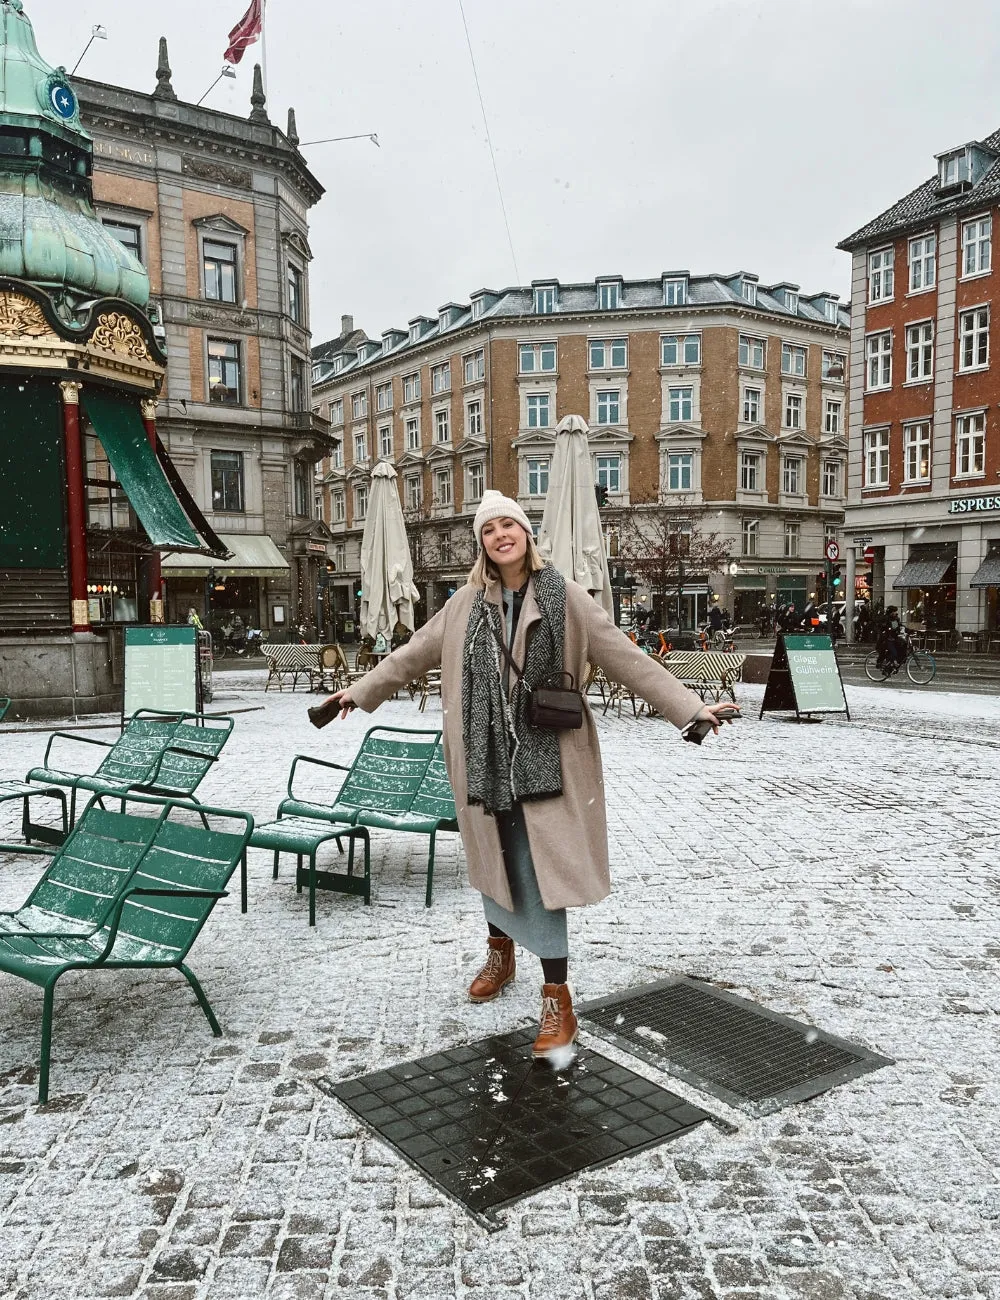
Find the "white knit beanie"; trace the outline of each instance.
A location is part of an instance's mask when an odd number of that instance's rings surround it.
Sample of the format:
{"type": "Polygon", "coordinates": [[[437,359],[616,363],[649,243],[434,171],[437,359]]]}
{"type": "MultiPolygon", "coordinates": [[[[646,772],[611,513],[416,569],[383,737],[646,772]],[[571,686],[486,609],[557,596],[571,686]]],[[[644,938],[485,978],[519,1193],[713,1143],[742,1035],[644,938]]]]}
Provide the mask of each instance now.
{"type": "Polygon", "coordinates": [[[532,526],[525,512],[516,500],[505,496],[497,490],[485,490],[482,496],[481,502],[474,518],[474,531],[477,543],[482,545],[481,536],[483,526],[489,521],[500,518],[509,518],[515,520],[533,537],[532,526]]]}

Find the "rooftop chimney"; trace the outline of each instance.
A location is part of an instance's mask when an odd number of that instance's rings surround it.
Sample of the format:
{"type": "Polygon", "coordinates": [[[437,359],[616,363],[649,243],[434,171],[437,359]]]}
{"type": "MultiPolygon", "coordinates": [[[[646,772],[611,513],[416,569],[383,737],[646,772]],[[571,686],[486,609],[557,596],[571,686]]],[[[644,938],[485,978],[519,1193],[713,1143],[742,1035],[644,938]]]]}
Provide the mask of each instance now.
{"type": "Polygon", "coordinates": [[[353,315],[343,314],[341,320],[341,331],[342,335],[350,335],[354,330],[354,324],[353,315]]]}

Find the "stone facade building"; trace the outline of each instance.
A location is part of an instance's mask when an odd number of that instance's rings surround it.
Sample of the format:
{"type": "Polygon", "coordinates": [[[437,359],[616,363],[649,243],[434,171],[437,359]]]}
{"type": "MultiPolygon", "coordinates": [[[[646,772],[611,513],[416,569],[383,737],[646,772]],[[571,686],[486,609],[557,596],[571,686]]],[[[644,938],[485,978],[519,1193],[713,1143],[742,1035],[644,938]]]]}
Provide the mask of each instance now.
{"type": "MultiPolygon", "coordinates": [[[[852,254],[850,437],[847,525],[849,538],[872,550],[871,583],[876,602],[899,603],[912,627],[952,644],[965,637],[970,645],[997,639],[1000,572],[1000,381],[992,306],[997,281],[992,255],[992,227],[1000,205],[1000,131],[938,155],[936,174],[840,244],[852,254]]],[[[867,564],[858,575],[867,580],[867,564]]]]}
{"type": "Polygon", "coordinates": [[[313,352],[313,402],[341,444],[320,466],[322,513],[334,536],[338,608],[353,601],[370,470],[377,459],[390,459],[398,471],[404,511],[430,560],[416,566],[430,613],[465,574],[469,526],[484,487],[494,487],[517,498],[535,522],[541,519],[557,422],[566,414],[582,414],[589,423],[595,482],[606,490],[608,531],[626,507],[684,507],[727,538],[736,570],[702,576],[685,596],[685,622],[702,618],[709,590],[746,621],[768,597],[805,602],[823,566],[824,539],[840,529],[846,464],[845,414],[848,315],[834,294],[803,294],[795,284],[761,285],[754,274],[694,275],[681,271],[637,282],[610,275],[582,285],[546,280],[502,291],[478,290],[467,303],[449,303],[373,340],[345,326],[340,339],[313,352]]]}
{"type": "Polygon", "coordinates": [[[269,122],[258,73],[249,119],[181,102],[173,91],[165,42],[161,42],[156,88],[149,94],[76,78],[82,118],[94,141],[94,190],[97,212],[107,228],[149,269],[152,313],[170,364],[156,414],[160,433],[184,481],[233,556],[223,564],[176,554],[163,559],[166,619],[178,622],[193,605],[209,625],[240,615],[247,624],[276,636],[296,622],[314,622],[318,579],[325,580],[328,533],[314,515],[313,462],[330,447],[323,421],[311,413],[308,215],[324,192],[298,151],[293,114],[284,132],[269,122]]]}

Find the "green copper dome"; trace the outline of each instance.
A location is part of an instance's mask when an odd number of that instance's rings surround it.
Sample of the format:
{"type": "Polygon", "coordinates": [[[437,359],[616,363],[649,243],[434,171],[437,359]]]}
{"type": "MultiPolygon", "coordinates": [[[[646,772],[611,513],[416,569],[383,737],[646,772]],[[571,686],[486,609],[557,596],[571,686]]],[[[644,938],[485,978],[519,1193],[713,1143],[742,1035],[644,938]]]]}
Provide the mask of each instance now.
{"type": "Polygon", "coordinates": [[[77,98],[63,68],[52,68],[40,55],[21,0],[0,0],[0,275],[24,279],[75,297],[120,297],[142,308],[149,300],[149,279],[144,267],[103,226],[94,212],[91,175],[92,141],[81,125],[77,98]]]}

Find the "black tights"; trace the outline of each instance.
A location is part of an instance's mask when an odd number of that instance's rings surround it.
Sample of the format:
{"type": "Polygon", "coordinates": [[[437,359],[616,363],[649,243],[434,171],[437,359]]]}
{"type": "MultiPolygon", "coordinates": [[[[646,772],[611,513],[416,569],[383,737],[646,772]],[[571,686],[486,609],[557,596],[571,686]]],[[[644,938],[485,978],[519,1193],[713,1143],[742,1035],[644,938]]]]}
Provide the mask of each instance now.
{"type": "MultiPolygon", "coordinates": [[[[568,957],[548,958],[540,958],[545,984],[566,984],[568,976],[568,957]]],[[[492,923],[488,923],[489,935],[495,938],[507,938],[506,934],[492,923]]]]}

